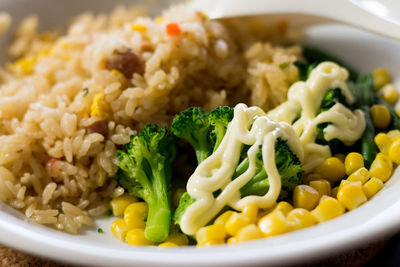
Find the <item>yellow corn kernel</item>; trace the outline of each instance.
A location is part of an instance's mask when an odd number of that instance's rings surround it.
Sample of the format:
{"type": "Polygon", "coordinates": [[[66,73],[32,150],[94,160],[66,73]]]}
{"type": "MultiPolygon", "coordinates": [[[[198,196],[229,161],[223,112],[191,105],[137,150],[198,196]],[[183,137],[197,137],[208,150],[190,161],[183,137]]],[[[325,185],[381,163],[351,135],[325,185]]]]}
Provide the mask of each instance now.
{"type": "Polygon", "coordinates": [[[396,112],[399,117],[400,115],[400,109],[397,109],[396,112]]]}
{"type": "Polygon", "coordinates": [[[236,237],[236,242],[240,242],[247,241],[251,240],[258,239],[262,238],[263,236],[258,227],[254,224],[250,224],[240,229],[237,233],[235,237],[236,237]]]}
{"type": "Polygon", "coordinates": [[[344,163],[345,163],[345,170],[347,175],[350,175],[357,170],[363,167],[364,167],[364,161],[363,157],[360,153],[352,152],[346,156],[344,163]]]}
{"type": "Polygon", "coordinates": [[[346,156],[345,155],[341,153],[338,153],[333,156],[337,158],[338,158],[343,162],[345,162],[345,158],[346,156]]]}
{"type": "Polygon", "coordinates": [[[293,206],[289,203],[285,201],[280,201],[274,208],[273,210],[278,210],[282,212],[285,216],[293,209],[293,206]]]}
{"type": "Polygon", "coordinates": [[[200,247],[207,247],[217,245],[223,244],[226,242],[223,240],[209,240],[203,243],[197,243],[197,246],[200,247]]]}
{"type": "Polygon", "coordinates": [[[365,194],[368,199],[375,195],[378,192],[383,188],[383,182],[379,179],[375,177],[371,177],[369,181],[364,184],[362,188],[365,194]]]}
{"type": "Polygon", "coordinates": [[[367,198],[363,192],[361,184],[356,185],[354,184],[350,184],[344,186],[338,191],[337,198],[348,210],[352,210],[358,207],[367,201],[367,198]]]}
{"type": "Polygon", "coordinates": [[[375,127],[382,129],[384,129],[388,127],[391,121],[391,116],[389,111],[386,106],[382,105],[373,105],[370,110],[372,121],[375,127]]]}
{"type": "Polygon", "coordinates": [[[148,207],[146,203],[144,202],[135,202],[137,203],[133,203],[128,206],[127,207],[124,212],[124,220],[127,225],[132,229],[133,228],[145,228],[146,224],[145,222],[147,217],[148,211],[148,207]]]}
{"type": "Polygon", "coordinates": [[[398,138],[393,141],[393,142],[389,147],[388,154],[390,159],[397,164],[400,164],[400,138],[398,138]]]}
{"type": "Polygon", "coordinates": [[[136,202],[139,200],[135,197],[131,196],[127,194],[125,194],[121,196],[115,198],[110,201],[111,208],[114,216],[122,216],[127,206],[132,203],[136,202]]]}
{"type": "Polygon", "coordinates": [[[172,196],[172,204],[176,207],[180,206],[179,205],[180,200],[182,195],[186,192],[186,190],[182,188],[178,188],[174,190],[173,189],[172,196]]]}
{"type": "Polygon", "coordinates": [[[156,23],[159,24],[163,23],[165,20],[163,17],[156,17],[155,20],[156,23]]]}
{"type": "Polygon", "coordinates": [[[170,242],[164,242],[160,244],[159,243],[158,247],[178,247],[178,245],[174,243],[170,242]]]}
{"type": "Polygon", "coordinates": [[[287,232],[290,231],[290,223],[282,212],[278,210],[274,210],[274,211],[268,214],[259,220],[258,225],[259,228],[265,237],[277,235],[279,235],[287,232]]]}
{"type": "Polygon", "coordinates": [[[389,132],[387,132],[388,137],[393,141],[394,141],[394,139],[400,136],[400,130],[396,130],[398,129],[394,130],[390,130],[389,132]]]}
{"type": "Polygon", "coordinates": [[[333,197],[324,196],[321,200],[317,207],[313,210],[311,212],[312,215],[316,218],[319,223],[324,222],[330,220],[343,214],[344,214],[345,210],[345,209],[341,203],[336,199],[332,198],[333,197]]]}
{"type": "Polygon", "coordinates": [[[242,213],[249,217],[251,222],[254,223],[256,222],[258,211],[258,206],[256,204],[252,203],[247,203],[243,208],[242,213]]]}
{"type": "Polygon", "coordinates": [[[223,225],[219,224],[215,224],[207,226],[206,226],[199,229],[196,233],[196,239],[199,244],[203,244],[207,242],[208,241],[213,241],[211,240],[218,241],[224,241],[225,237],[226,237],[226,233],[223,225]]]}
{"type": "Polygon", "coordinates": [[[18,69],[20,69],[21,70],[23,74],[28,75],[33,73],[36,62],[36,57],[27,57],[18,60],[13,64],[9,66],[9,69],[14,72],[18,69]]]}
{"type": "Polygon", "coordinates": [[[335,198],[337,198],[337,194],[339,189],[339,186],[335,186],[337,187],[332,188],[331,192],[331,196],[335,198]]]}
{"type": "Polygon", "coordinates": [[[382,180],[382,182],[386,182],[390,177],[392,175],[393,165],[393,164],[390,158],[381,155],[385,155],[382,153],[378,153],[378,154],[372,163],[369,171],[371,177],[376,177],[382,180]]]}
{"type": "Polygon", "coordinates": [[[105,104],[103,100],[105,99],[105,97],[104,93],[99,93],[94,96],[90,109],[91,110],[90,114],[93,118],[95,116],[103,119],[107,119],[109,115],[108,114],[108,108],[105,104]]]}
{"type": "Polygon", "coordinates": [[[362,185],[360,181],[354,181],[342,180],[338,188],[338,191],[342,189],[341,188],[347,185],[351,185],[353,184],[359,186],[357,185],[361,186],[362,185]]]}
{"type": "Polygon", "coordinates": [[[181,246],[188,245],[188,237],[184,234],[177,232],[173,232],[171,229],[171,233],[165,241],[166,242],[168,242],[176,244],[176,245],[181,246]]]}
{"type": "Polygon", "coordinates": [[[288,220],[291,224],[293,230],[296,230],[312,226],[318,223],[315,217],[308,211],[304,209],[300,208],[297,208],[288,213],[287,218],[288,220]]]}
{"type": "Polygon", "coordinates": [[[144,233],[144,229],[138,228],[139,229],[135,229],[129,230],[126,234],[125,241],[130,245],[145,246],[154,245],[154,242],[150,241],[146,239],[144,233]]]}
{"type": "Polygon", "coordinates": [[[376,135],[374,139],[375,144],[376,144],[381,152],[386,153],[387,153],[390,145],[392,141],[390,137],[386,134],[384,133],[380,133],[376,135]]]}
{"type": "MultiPolygon", "coordinates": [[[[380,158],[384,160],[392,163],[393,165],[393,163],[388,155],[387,155],[383,153],[379,152],[376,156],[376,158],[380,158]]],[[[395,141],[397,139],[396,137],[395,141]]]]}
{"type": "Polygon", "coordinates": [[[332,198],[330,196],[324,195],[320,198],[319,203],[323,202],[323,201],[332,198]]]}
{"type": "Polygon", "coordinates": [[[128,227],[123,219],[117,219],[111,224],[110,229],[114,236],[120,240],[124,240],[126,234],[130,228],[128,227]]]}
{"type": "Polygon", "coordinates": [[[273,211],[273,208],[268,208],[270,209],[260,209],[258,213],[258,216],[257,221],[261,218],[273,211]]]}
{"type": "Polygon", "coordinates": [[[318,204],[318,200],[320,199],[320,195],[318,191],[312,187],[307,185],[299,185],[295,187],[293,194],[293,203],[295,208],[302,208],[307,210],[311,210],[312,209],[318,204]]]}
{"type": "Polygon", "coordinates": [[[363,168],[360,168],[356,171],[351,174],[347,179],[347,181],[358,181],[362,183],[360,184],[363,184],[368,180],[370,176],[369,172],[366,168],[362,167],[363,168]]]}
{"type": "Polygon", "coordinates": [[[138,23],[131,25],[131,29],[132,31],[136,31],[142,33],[146,32],[147,31],[147,27],[143,24],[138,23]]]}
{"type": "Polygon", "coordinates": [[[320,166],[315,169],[315,172],[318,173],[324,177],[329,181],[333,183],[338,181],[342,179],[345,175],[345,168],[344,163],[339,159],[334,157],[330,157],[324,161],[320,166]]]}
{"type": "Polygon", "coordinates": [[[238,242],[236,237],[231,237],[227,239],[227,244],[233,244],[238,242]]]}
{"type": "Polygon", "coordinates": [[[391,78],[387,70],[386,69],[378,68],[380,69],[375,69],[373,72],[374,85],[375,89],[379,89],[390,82],[391,78]]]}
{"type": "Polygon", "coordinates": [[[226,230],[229,235],[234,236],[239,230],[245,226],[249,225],[251,222],[250,218],[246,215],[242,213],[233,213],[226,222],[225,226],[226,230]]]}
{"type": "Polygon", "coordinates": [[[114,76],[118,79],[121,84],[122,87],[126,87],[128,81],[127,80],[124,74],[120,72],[120,71],[116,69],[112,69],[111,71],[114,76]]]}
{"type": "Polygon", "coordinates": [[[230,210],[225,212],[224,213],[217,217],[217,218],[214,222],[214,224],[221,224],[225,226],[226,223],[231,216],[231,215],[235,213],[234,211],[230,210]]]}
{"type": "Polygon", "coordinates": [[[398,99],[398,92],[396,88],[393,84],[387,84],[378,91],[377,95],[383,99],[389,104],[391,105],[395,105],[397,103],[398,99]]]}
{"type": "Polygon", "coordinates": [[[316,190],[317,190],[320,196],[325,195],[330,195],[331,191],[331,186],[329,182],[327,180],[321,179],[322,180],[312,181],[311,181],[309,185],[316,190]]]}
{"type": "Polygon", "coordinates": [[[309,182],[317,180],[319,180],[323,179],[323,176],[320,174],[315,173],[311,173],[309,174],[304,178],[303,179],[303,183],[305,184],[309,184],[309,182]]]}

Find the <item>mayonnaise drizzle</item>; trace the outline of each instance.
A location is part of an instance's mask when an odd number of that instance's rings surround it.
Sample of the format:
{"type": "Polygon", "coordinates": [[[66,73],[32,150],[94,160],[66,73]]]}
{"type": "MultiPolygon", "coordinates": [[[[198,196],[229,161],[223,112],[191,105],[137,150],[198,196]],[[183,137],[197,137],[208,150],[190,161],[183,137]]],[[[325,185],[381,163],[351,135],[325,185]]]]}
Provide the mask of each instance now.
{"type": "Polygon", "coordinates": [[[310,171],[320,164],[331,155],[329,147],[315,143],[318,124],[326,122],[330,123],[324,130],[326,140],[337,138],[347,145],[351,145],[360,138],[365,128],[365,121],[363,112],[359,110],[352,111],[340,103],[335,105],[327,111],[317,114],[323,97],[329,89],[339,88],[345,97],[348,104],[352,104],[354,100],[345,82],[349,76],[347,70],[331,62],[323,62],[312,71],[309,78],[306,82],[297,82],[289,89],[287,101],[268,113],[268,117],[259,107],[248,107],[242,103],[235,106],[233,119],[228,126],[227,131],[218,149],[198,166],[187,183],[187,192],[196,201],[189,206],[181,217],[180,224],[182,231],[187,234],[195,234],[198,229],[205,225],[221,211],[225,206],[229,206],[236,210],[242,210],[247,203],[254,203],[261,208],[269,208],[275,204],[281,190],[281,179],[275,163],[275,141],[279,137],[287,140],[290,147],[300,160],[305,171],[310,171]],[[270,188],[264,196],[258,196],[252,195],[241,198],[240,190],[256,173],[255,159],[261,145],[264,167],[269,179],[270,188]],[[243,145],[249,145],[250,147],[247,153],[249,158],[249,167],[244,173],[232,181],[232,177],[238,164],[243,145]],[[215,199],[213,193],[218,190],[222,191],[215,199]]]}
{"type": "Polygon", "coordinates": [[[237,210],[242,210],[243,206],[249,203],[254,203],[261,208],[268,208],[275,204],[281,189],[281,179],[275,163],[275,141],[279,136],[288,141],[288,145],[301,161],[303,160],[303,148],[297,135],[291,126],[284,122],[273,122],[259,107],[248,107],[243,104],[238,104],[234,110],[234,116],[221,143],[215,152],[198,166],[187,183],[187,190],[190,196],[197,200],[187,208],[180,221],[181,230],[187,234],[193,234],[201,227],[207,224],[224,207],[228,205],[237,210]],[[268,192],[263,196],[248,196],[241,198],[240,190],[256,173],[255,159],[261,145],[264,167],[268,176],[270,187],[268,192]],[[249,167],[244,173],[232,181],[232,176],[238,164],[243,144],[251,146],[248,151],[249,161],[249,167]],[[218,196],[214,199],[213,191],[222,190],[218,196]]]}
{"type": "Polygon", "coordinates": [[[326,127],[324,131],[326,140],[331,140],[337,138],[347,145],[351,145],[360,138],[365,128],[365,120],[363,112],[359,110],[352,111],[340,103],[337,104],[327,111],[317,114],[322,100],[327,91],[331,89],[339,88],[344,96],[348,104],[352,104],[354,100],[345,81],[348,79],[348,71],[335,63],[331,62],[323,62],[316,67],[311,73],[309,78],[304,82],[298,82],[292,85],[288,93],[288,101],[267,113],[270,118],[277,121],[283,121],[291,124],[300,138],[302,144],[304,149],[305,157],[303,168],[306,172],[310,171],[320,164],[327,158],[331,156],[330,149],[326,146],[315,144],[315,140],[317,132],[317,125],[326,122],[332,123],[326,127]],[[297,121],[293,122],[301,112],[301,116],[297,121]]]}

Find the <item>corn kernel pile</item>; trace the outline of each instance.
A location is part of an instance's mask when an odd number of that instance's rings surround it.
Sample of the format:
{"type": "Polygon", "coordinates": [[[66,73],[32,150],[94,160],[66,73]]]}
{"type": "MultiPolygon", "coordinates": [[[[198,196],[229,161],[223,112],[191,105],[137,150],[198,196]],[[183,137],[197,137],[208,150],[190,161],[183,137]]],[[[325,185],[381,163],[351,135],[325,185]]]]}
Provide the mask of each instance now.
{"type": "MultiPolygon", "coordinates": [[[[359,153],[338,154],[327,159],[311,173],[303,176],[303,183],[295,188],[292,196],[291,203],[284,201],[278,202],[273,208],[266,210],[259,209],[255,204],[249,204],[240,212],[230,210],[223,213],[214,220],[213,224],[200,228],[195,235],[197,246],[208,246],[220,244],[230,244],[274,236],[309,227],[335,218],[362,205],[380,191],[391,176],[394,170],[394,164],[400,165],[400,130],[392,130],[388,132],[381,132],[376,135],[374,140],[380,151],[368,170],[364,165],[363,156],[359,153]]],[[[188,237],[178,231],[176,227],[172,226],[170,235],[166,241],[160,244],[155,244],[145,239],[144,234],[145,222],[147,215],[147,205],[126,194],[111,201],[112,209],[115,216],[123,216],[123,219],[117,219],[111,226],[112,233],[119,239],[123,240],[132,245],[157,245],[161,247],[175,247],[189,244],[188,237]]],[[[373,74],[378,95],[390,104],[396,104],[398,97],[397,89],[390,83],[390,77],[385,69],[377,69],[373,74]]],[[[371,108],[371,117],[375,127],[382,129],[387,128],[391,121],[389,110],[383,105],[376,105],[371,108]]],[[[178,190],[178,194],[183,194],[178,190]]]]}

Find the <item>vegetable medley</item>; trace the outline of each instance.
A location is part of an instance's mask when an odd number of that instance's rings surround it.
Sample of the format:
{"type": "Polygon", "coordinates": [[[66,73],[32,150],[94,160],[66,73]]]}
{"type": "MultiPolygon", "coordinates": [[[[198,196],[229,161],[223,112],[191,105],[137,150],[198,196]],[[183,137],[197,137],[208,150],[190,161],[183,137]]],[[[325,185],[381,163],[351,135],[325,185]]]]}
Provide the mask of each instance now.
{"type": "MultiPolygon", "coordinates": [[[[176,115],[169,129],[148,123],[140,133],[131,137],[131,141],[118,151],[119,169],[116,179],[127,193],[112,200],[111,205],[114,216],[121,217],[112,223],[111,230],[115,237],[132,245],[157,245],[161,247],[173,247],[185,245],[207,246],[226,243],[230,244],[278,235],[308,227],[330,220],[358,207],[370,199],[381,190],[393,173],[395,165],[400,164],[400,119],[394,108],[398,95],[396,88],[390,82],[390,76],[385,69],[377,69],[371,74],[359,74],[336,59],[318,50],[306,48],[304,53],[307,61],[296,61],[301,81],[293,85],[289,92],[288,102],[266,114],[256,107],[248,108],[242,103],[234,108],[224,106],[218,107],[208,113],[197,107],[191,107],[176,115]],[[322,94],[310,117],[306,108],[291,98],[290,93],[311,86],[319,81],[322,94]],[[325,71],[327,76],[336,71],[341,71],[344,82],[323,83],[325,78],[317,76],[318,71],[325,71]],[[175,158],[184,158],[189,163],[190,177],[183,177],[175,170],[184,166],[177,166],[175,158]],[[306,162],[311,158],[310,154],[323,155],[316,167],[306,162]],[[257,134],[257,141],[247,141],[256,130],[263,133],[261,137],[257,134]],[[240,137],[240,130],[249,133],[246,138],[240,137]],[[351,129],[353,123],[358,123],[361,129],[351,129]],[[285,111],[285,119],[278,108],[285,111]],[[312,132],[308,141],[308,131],[312,132]],[[348,132],[352,137],[345,137],[348,132]],[[307,145],[315,150],[308,150],[307,145]]],[[[179,30],[170,24],[170,35],[179,30]]]]}

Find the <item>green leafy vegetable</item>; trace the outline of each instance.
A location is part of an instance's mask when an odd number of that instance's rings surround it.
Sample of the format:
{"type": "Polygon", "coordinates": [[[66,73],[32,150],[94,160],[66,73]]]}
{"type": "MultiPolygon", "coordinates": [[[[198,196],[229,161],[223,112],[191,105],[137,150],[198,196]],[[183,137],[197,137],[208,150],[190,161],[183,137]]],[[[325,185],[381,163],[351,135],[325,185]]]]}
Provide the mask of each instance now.
{"type": "Polygon", "coordinates": [[[314,64],[317,65],[322,62],[324,61],[328,61],[335,62],[345,68],[349,71],[350,79],[353,80],[357,80],[358,76],[358,72],[337,57],[327,52],[311,46],[305,46],[303,49],[303,55],[307,60],[310,64],[314,64]]]}

